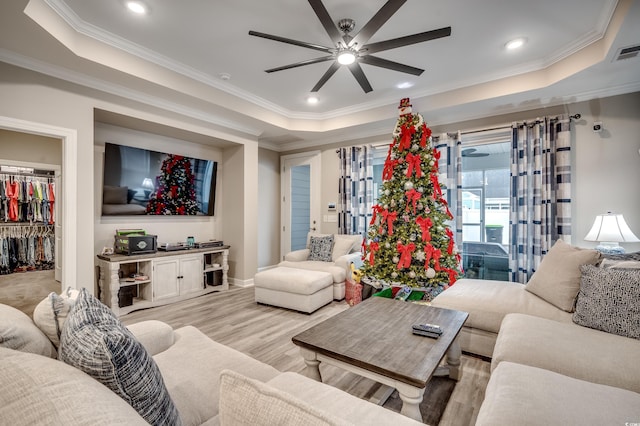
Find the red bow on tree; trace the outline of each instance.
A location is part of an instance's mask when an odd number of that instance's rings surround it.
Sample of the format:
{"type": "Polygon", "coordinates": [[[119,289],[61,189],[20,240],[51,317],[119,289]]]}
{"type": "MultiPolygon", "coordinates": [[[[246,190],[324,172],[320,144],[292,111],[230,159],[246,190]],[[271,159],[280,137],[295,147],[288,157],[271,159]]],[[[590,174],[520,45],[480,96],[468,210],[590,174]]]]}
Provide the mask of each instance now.
{"type": "Polygon", "coordinates": [[[382,206],[378,205],[375,205],[373,208],[373,212],[371,222],[370,220],[370,225],[372,225],[376,222],[377,216],[377,214],[382,212],[384,210],[382,206]]]}
{"type": "Polygon", "coordinates": [[[434,265],[434,269],[437,271],[441,271],[442,269],[440,265],[441,251],[440,249],[437,249],[433,250],[434,265]]]}
{"type": "Polygon", "coordinates": [[[397,244],[397,248],[400,258],[397,267],[399,269],[406,268],[410,267],[411,263],[411,254],[415,249],[415,243],[410,243],[406,245],[406,246],[399,242],[397,244]]]}
{"type": "Polygon", "coordinates": [[[427,241],[425,242],[431,241],[430,229],[433,225],[433,221],[428,217],[419,217],[416,219],[416,223],[421,227],[422,233],[422,241],[427,241]]]}
{"type": "Polygon", "coordinates": [[[427,269],[431,266],[429,264],[433,255],[434,249],[434,248],[431,244],[427,243],[425,247],[425,255],[426,255],[425,259],[424,268],[427,269]]]}
{"type": "MultiPolygon", "coordinates": [[[[396,220],[397,216],[397,212],[390,212],[387,210],[382,210],[381,213],[383,220],[387,222],[388,234],[389,236],[393,235],[393,222],[396,220]]],[[[381,227],[380,230],[382,229],[381,227]]]]}
{"type": "Polygon", "coordinates": [[[398,149],[402,151],[411,147],[411,140],[412,136],[416,131],[415,126],[411,125],[409,128],[405,125],[402,125],[401,130],[400,143],[398,149]]]}
{"type": "Polygon", "coordinates": [[[416,202],[420,199],[422,194],[414,189],[410,189],[412,190],[405,192],[405,194],[407,198],[407,203],[406,210],[409,210],[409,206],[411,202],[413,209],[413,214],[416,214],[416,202]]]}
{"type": "Polygon", "coordinates": [[[448,273],[449,277],[449,285],[453,285],[455,282],[457,278],[458,272],[453,269],[449,268],[445,268],[447,269],[443,269],[448,273]]]}
{"type": "Polygon", "coordinates": [[[375,252],[379,250],[379,243],[375,242],[371,242],[369,246],[369,261],[372,267],[375,263],[375,252]]]}
{"type": "Polygon", "coordinates": [[[393,177],[393,173],[394,169],[400,161],[396,159],[395,160],[387,159],[384,164],[382,177],[383,181],[385,181],[389,180],[393,177]]]}
{"type": "Polygon", "coordinates": [[[430,179],[433,185],[434,189],[434,198],[438,199],[442,197],[442,192],[441,188],[439,184],[438,177],[436,173],[431,173],[430,175],[430,179]]]}
{"type": "Polygon", "coordinates": [[[453,216],[449,209],[447,201],[445,199],[441,198],[441,202],[445,208],[445,211],[449,219],[453,219],[453,216]]]}
{"type": "Polygon", "coordinates": [[[426,143],[427,139],[432,135],[431,129],[426,126],[426,123],[422,123],[422,132],[420,144],[422,148],[426,147],[426,143]]]}
{"type": "Polygon", "coordinates": [[[449,238],[449,241],[447,251],[448,254],[451,255],[453,254],[454,242],[453,232],[448,228],[445,231],[445,232],[449,238]]]}
{"type": "Polygon", "coordinates": [[[406,157],[406,161],[408,165],[406,176],[410,178],[415,169],[416,178],[420,178],[422,176],[421,167],[421,158],[419,154],[415,154],[409,153],[406,157]]]}
{"type": "Polygon", "coordinates": [[[432,169],[433,172],[437,172],[439,168],[439,160],[441,156],[441,152],[434,148],[433,150],[433,154],[432,154],[434,158],[434,165],[432,169]]]}

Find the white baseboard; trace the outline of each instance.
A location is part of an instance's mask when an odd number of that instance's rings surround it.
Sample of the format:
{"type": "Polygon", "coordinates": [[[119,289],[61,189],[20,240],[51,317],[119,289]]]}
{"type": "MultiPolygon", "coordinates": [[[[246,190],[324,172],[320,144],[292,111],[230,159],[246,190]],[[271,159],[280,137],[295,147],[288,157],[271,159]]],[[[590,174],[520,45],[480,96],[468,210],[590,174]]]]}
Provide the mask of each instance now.
{"type": "Polygon", "coordinates": [[[229,278],[229,283],[230,285],[244,288],[254,286],[254,282],[253,278],[246,280],[242,280],[234,278],[229,278]]]}

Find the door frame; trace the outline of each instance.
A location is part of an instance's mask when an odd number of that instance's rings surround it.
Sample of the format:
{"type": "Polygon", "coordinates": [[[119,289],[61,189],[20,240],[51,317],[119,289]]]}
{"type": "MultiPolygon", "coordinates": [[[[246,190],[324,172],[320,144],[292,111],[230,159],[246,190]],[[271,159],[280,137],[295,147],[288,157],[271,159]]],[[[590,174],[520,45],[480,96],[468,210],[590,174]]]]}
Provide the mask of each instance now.
{"type": "Polygon", "coordinates": [[[4,116],[0,116],[0,128],[8,130],[45,136],[62,140],[62,190],[58,192],[62,197],[62,211],[57,220],[61,219],[62,225],[61,276],[61,291],[67,287],[78,288],[76,267],[77,247],[75,240],[77,223],[77,162],[78,140],[77,130],[53,126],[47,124],[23,120],[4,116]]]}
{"type": "Polygon", "coordinates": [[[280,157],[281,183],[281,220],[280,224],[281,236],[281,259],[284,259],[284,255],[290,251],[290,191],[291,187],[290,182],[291,176],[289,171],[286,166],[287,161],[296,160],[302,163],[305,162],[310,165],[310,222],[315,221],[317,228],[320,224],[321,202],[320,198],[321,192],[321,151],[316,150],[297,154],[284,155],[280,157]]]}

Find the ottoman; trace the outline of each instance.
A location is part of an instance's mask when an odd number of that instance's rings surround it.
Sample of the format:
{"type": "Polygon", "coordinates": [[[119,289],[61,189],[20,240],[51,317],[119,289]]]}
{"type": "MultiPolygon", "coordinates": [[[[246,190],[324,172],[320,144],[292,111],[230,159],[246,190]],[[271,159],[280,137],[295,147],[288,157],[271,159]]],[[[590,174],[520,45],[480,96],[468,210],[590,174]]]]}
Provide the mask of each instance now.
{"type": "Polygon", "coordinates": [[[254,281],[256,302],[295,310],[310,313],[327,304],[333,300],[333,275],[327,272],[306,270],[286,267],[277,267],[255,274],[254,281]]]}

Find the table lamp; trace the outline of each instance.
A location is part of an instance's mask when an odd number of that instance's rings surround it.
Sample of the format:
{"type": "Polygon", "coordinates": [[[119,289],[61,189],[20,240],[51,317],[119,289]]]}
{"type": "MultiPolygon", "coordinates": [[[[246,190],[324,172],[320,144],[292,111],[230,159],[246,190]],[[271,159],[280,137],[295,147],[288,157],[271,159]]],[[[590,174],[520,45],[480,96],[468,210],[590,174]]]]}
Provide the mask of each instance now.
{"type": "Polygon", "coordinates": [[[603,253],[613,254],[624,253],[626,250],[617,243],[622,242],[640,242],[636,235],[632,232],[624,219],[622,214],[616,214],[610,212],[597,216],[591,229],[584,239],[587,241],[597,241],[600,243],[595,249],[603,253]]]}
{"type": "Polygon", "coordinates": [[[150,194],[154,189],[154,185],[152,180],[149,178],[144,178],[144,179],[141,186],[144,190],[145,196],[147,198],[149,198],[150,194]]]}

